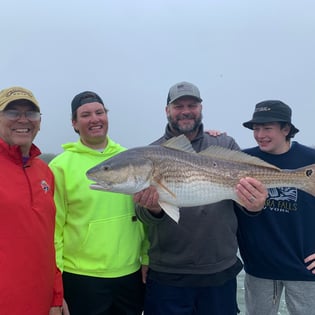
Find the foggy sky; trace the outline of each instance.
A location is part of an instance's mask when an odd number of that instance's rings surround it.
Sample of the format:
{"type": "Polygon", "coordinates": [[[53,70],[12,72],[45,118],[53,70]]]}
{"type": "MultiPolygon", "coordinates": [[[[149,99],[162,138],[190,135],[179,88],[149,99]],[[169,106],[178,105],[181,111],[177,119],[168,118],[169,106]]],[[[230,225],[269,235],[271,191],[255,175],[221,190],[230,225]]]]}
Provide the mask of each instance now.
{"type": "Polygon", "coordinates": [[[39,101],[43,115],[41,129],[35,141],[44,153],[62,153],[61,143],[78,140],[70,122],[70,104],[74,95],[85,90],[92,90],[100,95],[109,109],[109,134],[112,139],[127,147],[146,145],[162,135],[166,122],[165,109],[167,92],[170,86],[180,81],[190,81],[199,87],[203,101],[203,119],[206,129],[223,130],[235,138],[241,147],[255,146],[251,131],[242,127],[242,122],[250,120],[256,102],[268,99],[279,99],[290,105],[293,111],[293,122],[300,132],[294,139],[307,145],[314,145],[315,81],[315,1],[255,0],[208,0],[182,1],[176,0],[144,1],[66,0],[44,1],[36,0],[20,1],[11,0],[2,2],[0,13],[1,38],[0,89],[15,85],[22,86],[32,90],[39,101]]]}

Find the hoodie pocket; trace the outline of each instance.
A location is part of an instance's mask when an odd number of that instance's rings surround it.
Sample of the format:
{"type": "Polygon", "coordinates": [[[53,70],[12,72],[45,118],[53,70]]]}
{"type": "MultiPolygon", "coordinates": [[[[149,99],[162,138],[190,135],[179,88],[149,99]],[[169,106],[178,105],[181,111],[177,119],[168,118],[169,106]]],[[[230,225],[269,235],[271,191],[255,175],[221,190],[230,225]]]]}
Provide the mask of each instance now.
{"type": "Polygon", "coordinates": [[[143,236],[142,227],[140,221],[134,221],[132,215],[126,215],[103,220],[93,221],[89,223],[87,234],[77,254],[78,269],[88,270],[96,272],[102,272],[106,270],[118,270],[139,263],[140,252],[143,236]]]}

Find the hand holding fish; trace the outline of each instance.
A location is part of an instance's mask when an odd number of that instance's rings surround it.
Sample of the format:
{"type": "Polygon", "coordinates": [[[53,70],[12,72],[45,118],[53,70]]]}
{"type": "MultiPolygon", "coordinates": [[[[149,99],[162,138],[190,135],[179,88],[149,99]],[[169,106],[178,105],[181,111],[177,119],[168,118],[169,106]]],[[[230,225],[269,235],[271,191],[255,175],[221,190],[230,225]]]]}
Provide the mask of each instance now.
{"type": "Polygon", "coordinates": [[[247,177],[240,179],[240,180],[236,187],[236,193],[240,204],[250,211],[255,212],[261,211],[264,206],[268,193],[266,187],[259,181],[254,178],[247,177]]]}
{"type": "Polygon", "coordinates": [[[138,205],[147,209],[151,212],[157,215],[161,213],[162,212],[162,208],[160,206],[158,202],[159,200],[159,196],[156,187],[152,186],[149,186],[149,187],[135,194],[134,195],[134,200],[138,205]]]}
{"type": "Polygon", "coordinates": [[[315,274],[315,253],[311,255],[310,255],[304,259],[305,264],[306,263],[310,263],[307,267],[308,270],[312,271],[313,274],[315,274]]]}
{"type": "Polygon", "coordinates": [[[205,133],[210,134],[208,135],[216,137],[222,135],[227,135],[227,132],[223,132],[218,130],[206,130],[205,133]]]}

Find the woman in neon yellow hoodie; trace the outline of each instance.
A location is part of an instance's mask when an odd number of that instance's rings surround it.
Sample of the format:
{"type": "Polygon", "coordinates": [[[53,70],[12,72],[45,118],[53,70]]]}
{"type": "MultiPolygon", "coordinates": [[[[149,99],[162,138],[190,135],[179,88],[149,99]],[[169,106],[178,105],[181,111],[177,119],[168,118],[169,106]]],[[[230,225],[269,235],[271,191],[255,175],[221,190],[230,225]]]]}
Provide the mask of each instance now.
{"type": "Polygon", "coordinates": [[[55,176],[55,200],[57,211],[55,236],[57,265],[63,272],[64,293],[71,315],[118,314],[138,315],[142,313],[144,287],[141,277],[141,265],[147,265],[146,246],[146,240],[143,225],[136,218],[132,196],[114,193],[91,190],[89,187],[90,183],[85,174],[88,169],[126,149],[107,137],[108,121],[107,111],[101,98],[94,92],[86,91],[75,96],[71,104],[72,112],[72,124],[74,129],[80,136],[78,142],[63,145],[64,152],[52,160],[49,165],[55,176]]]}

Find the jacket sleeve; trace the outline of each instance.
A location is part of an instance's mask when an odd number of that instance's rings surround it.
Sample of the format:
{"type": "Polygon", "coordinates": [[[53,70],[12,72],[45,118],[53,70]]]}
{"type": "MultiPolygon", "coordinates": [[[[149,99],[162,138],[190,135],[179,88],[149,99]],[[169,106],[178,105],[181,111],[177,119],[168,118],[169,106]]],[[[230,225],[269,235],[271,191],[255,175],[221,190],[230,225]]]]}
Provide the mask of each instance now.
{"type": "Polygon", "coordinates": [[[63,258],[64,236],[64,228],[67,210],[66,201],[66,192],[64,180],[64,173],[62,168],[53,163],[49,165],[54,174],[55,180],[55,187],[54,198],[56,209],[55,239],[56,259],[57,265],[61,272],[63,271],[63,258]]]}
{"type": "Polygon", "coordinates": [[[55,281],[54,286],[53,298],[51,306],[62,306],[63,302],[63,290],[62,275],[60,270],[56,267],[55,281]]]}
{"type": "Polygon", "coordinates": [[[229,137],[231,136],[222,135],[222,138],[220,135],[218,138],[219,142],[219,146],[220,145],[224,147],[228,148],[232,150],[240,150],[240,148],[239,146],[234,139],[235,138],[229,137]]]}
{"type": "Polygon", "coordinates": [[[252,217],[256,217],[256,216],[261,214],[263,210],[262,208],[260,211],[254,211],[256,212],[250,211],[249,211],[244,207],[235,202],[233,202],[234,206],[234,209],[236,213],[239,211],[240,211],[244,213],[248,216],[252,217]]]}
{"type": "Polygon", "coordinates": [[[140,221],[147,225],[154,225],[158,224],[164,220],[165,216],[164,210],[163,213],[161,216],[154,216],[153,213],[152,215],[148,209],[136,205],[136,214],[140,221]]]}
{"type": "MultiPolygon", "coordinates": [[[[53,307],[56,306],[62,306],[63,304],[64,293],[63,289],[62,274],[60,270],[55,263],[55,278],[53,292],[53,298],[51,306],[53,307]]],[[[54,195],[55,197],[56,189],[56,179],[54,175],[54,195]]],[[[57,214],[57,205],[56,207],[56,216],[57,214]]],[[[55,222],[55,226],[56,228],[56,224],[55,222]]],[[[56,248],[56,243],[55,246],[56,248]]]]}
{"type": "Polygon", "coordinates": [[[141,251],[141,264],[144,265],[149,265],[149,262],[148,251],[150,247],[150,244],[148,239],[147,226],[144,224],[143,223],[144,237],[142,242],[141,251]]]}

